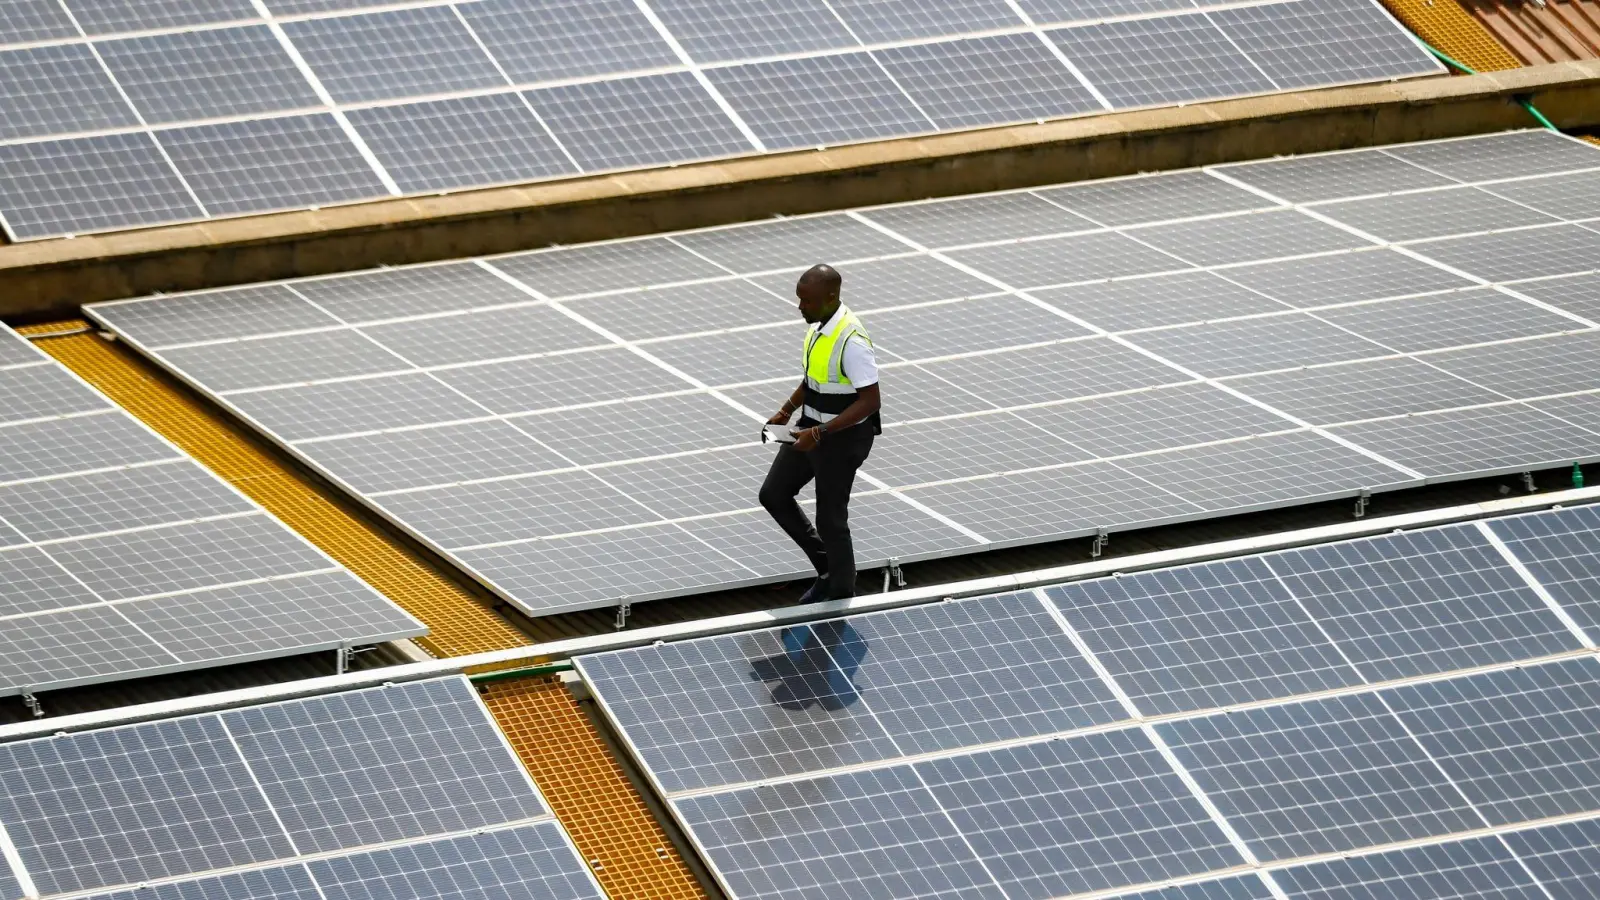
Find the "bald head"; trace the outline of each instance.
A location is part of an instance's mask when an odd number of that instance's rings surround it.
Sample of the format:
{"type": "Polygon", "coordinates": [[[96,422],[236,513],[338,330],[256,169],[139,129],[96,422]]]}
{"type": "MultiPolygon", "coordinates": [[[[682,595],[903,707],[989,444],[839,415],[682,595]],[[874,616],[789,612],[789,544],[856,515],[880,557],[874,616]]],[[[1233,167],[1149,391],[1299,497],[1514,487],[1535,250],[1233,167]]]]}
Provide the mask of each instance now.
{"type": "Polygon", "coordinates": [[[800,311],[807,322],[814,323],[825,322],[836,310],[840,302],[842,276],[831,266],[818,263],[802,274],[797,283],[796,290],[800,311]]]}

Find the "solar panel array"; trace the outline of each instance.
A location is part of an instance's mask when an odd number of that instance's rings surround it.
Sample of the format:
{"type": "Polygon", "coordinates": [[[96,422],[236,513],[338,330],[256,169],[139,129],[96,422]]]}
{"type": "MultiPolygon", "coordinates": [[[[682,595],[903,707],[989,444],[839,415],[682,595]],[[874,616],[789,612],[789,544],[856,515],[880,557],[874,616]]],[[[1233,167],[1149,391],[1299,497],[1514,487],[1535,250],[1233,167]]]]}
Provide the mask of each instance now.
{"type": "Polygon", "coordinates": [[[93,306],[89,314],[533,615],[796,577],[809,567],[755,500],[773,450],[758,443],[759,426],[796,383],[801,329],[791,298],[797,271],[822,259],[835,264],[881,355],[887,426],[858,482],[852,513],[862,567],[1169,522],[1497,472],[1537,469],[1600,457],[1600,280],[1600,148],[1547,132],[1514,133],[918,203],[498,257],[93,306]]]}
{"type": "Polygon", "coordinates": [[[1586,506],[1430,529],[772,629],[615,651],[575,660],[607,715],[733,900],[812,896],[1037,900],[1092,894],[1151,900],[1427,898],[1589,898],[1600,879],[1600,632],[1600,507],[1586,506]]]}
{"type": "Polygon", "coordinates": [[[460,676],[191,717],[0,745],[0,833],[9,852],[0,864],[0,898],[77,896],[99,900],[349,900],[384,897],[465,900],[534,896],[556,900],[601,900],[605,895],[466,679],[460,676]]]}
{"type": "Polygon", "coordinates": [[[54,0],[8,4],[0,15],[0,222],[18,240],[417,194],[1283,90],[1438,73],[1439,65],[1373,0],[1224,3],[1213,0],[783,0],[491,0],[373,5],[369,2],[54,0]]]}
{"type": "Polygon", "coordinates": [[[0,696],[415,636],[427,632],[423,625],[4,325],[0,325],[0,696]]]}

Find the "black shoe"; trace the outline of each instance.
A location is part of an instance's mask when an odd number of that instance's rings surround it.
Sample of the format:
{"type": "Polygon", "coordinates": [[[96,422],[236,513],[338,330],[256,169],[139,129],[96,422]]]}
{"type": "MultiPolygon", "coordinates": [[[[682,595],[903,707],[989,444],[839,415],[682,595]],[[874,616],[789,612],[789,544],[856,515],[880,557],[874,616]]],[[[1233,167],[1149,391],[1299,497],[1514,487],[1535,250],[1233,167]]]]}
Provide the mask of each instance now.
{"type": "Polygon", "coordinates": [[[830,588],[826,574],[818,577],[799,599],[799,604],[805,604],[822,602],[830,599],[830,588]]]}

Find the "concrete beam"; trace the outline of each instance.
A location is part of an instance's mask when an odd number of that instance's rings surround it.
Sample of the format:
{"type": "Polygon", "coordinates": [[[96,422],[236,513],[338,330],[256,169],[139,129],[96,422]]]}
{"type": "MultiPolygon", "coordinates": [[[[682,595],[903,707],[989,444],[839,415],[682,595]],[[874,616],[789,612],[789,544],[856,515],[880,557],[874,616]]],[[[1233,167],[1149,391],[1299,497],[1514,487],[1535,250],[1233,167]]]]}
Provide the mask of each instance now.
{"type": "Polygon", "coordinates": [[[856,206],[1113,176],[1265,157],[1482,133],[1535,124],[1514,98],[1528,97],[1561,128],[1600,125],[1600,59],[1457,77],[1442,77],[1266,96],[773,155],[420,198],[409,198],[92,236],[0,246],[0,317],[68,316],[84,303],[163,291],[172,292],[574,243],[856,206]]]}

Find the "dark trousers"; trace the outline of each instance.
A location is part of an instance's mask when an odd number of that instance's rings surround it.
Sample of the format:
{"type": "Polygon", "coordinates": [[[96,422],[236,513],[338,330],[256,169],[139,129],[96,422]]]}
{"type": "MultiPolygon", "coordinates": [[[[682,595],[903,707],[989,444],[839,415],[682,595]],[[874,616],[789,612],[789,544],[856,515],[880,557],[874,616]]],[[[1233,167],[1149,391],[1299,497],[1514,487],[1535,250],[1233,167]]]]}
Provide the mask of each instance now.
{"type": "Polygon", "coordinates": [[[831,598],[847,598],[855,595],[856,566],[848,520],[848,503],[856,472],[868,457],[875,437],[871,424],[863,423],[830,435],[809,452],[802,452],[787,444],[780,447],[761,488],[758,499],[781,528],[795,541],[819,574],[828,576],[831,598]],[[795,500],[802,487],[815,479],[817,504],[815,527],[795,500]]]}

